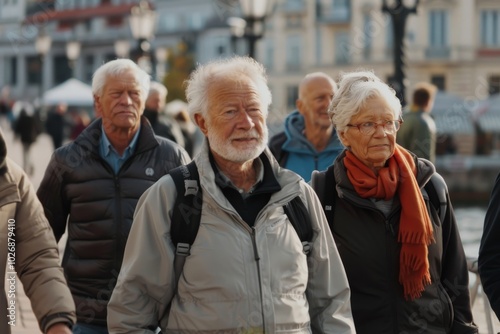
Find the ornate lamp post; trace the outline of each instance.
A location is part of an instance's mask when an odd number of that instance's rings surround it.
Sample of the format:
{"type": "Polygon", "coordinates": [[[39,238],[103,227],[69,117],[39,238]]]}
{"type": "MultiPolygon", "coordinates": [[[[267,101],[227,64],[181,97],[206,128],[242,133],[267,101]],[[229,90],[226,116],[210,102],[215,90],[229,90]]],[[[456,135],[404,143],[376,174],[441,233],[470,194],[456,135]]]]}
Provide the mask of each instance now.
{"type": "Polygon", "coordinates": [[[382,11],[388,13],[391,18],[394,36],[393,63],[394,61],[394,81],[392,85],[396,92],[403,106],[406,105],[405,97],[406,91],[405,92],[404,53],[404,42],[406,23],[407,19],[410,14],[416,14],[419,0],[383,0],[382,11]]]}
{"type": "Polygon", "coordinates": [[[51,47],[52,41],[51,37],[43,31],[41,31],[37,38],[35,42],[35,48],[39,58],[39,95],[40,100],[43,93],[43,71],[44,59],[51,47]]]}
{"type": "Polygon", "coordinates": [[[137,54],[134,60],[149,73],[151,73],[153,68],[151,58],[151,46],[150,41],[154,36],[154,32],[157,14],[148,1],[144,0],[141,0],[138,5],[132,7],[129,21],[132,34],[139,44],[136,51],[137,54]]]}
{"type": "Polygon", "coordinates": [[[230,26],[233,37],[238,38],[242,37],[248,41],[248,55],[254,59],[255,53],[255,45],[258,40],[263,37],[265,29],[265,20],[271,13],[274,8],[274,0],[239,0],[243,17],[242,19],[238,18],[231,18],[227,21],[230,26]]]}

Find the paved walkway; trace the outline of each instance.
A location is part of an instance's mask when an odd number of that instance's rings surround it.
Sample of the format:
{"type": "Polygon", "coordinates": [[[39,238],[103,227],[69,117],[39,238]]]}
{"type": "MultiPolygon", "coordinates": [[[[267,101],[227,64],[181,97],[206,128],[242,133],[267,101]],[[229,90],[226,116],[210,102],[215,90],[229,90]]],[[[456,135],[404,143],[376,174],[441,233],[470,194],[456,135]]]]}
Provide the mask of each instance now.
{"type": "MultiPolygon", "coordinates": [[[[20,281],[18,280],[17,296],[18,304],[17,312],[18,316],[18,321],[17,326],[13,329],[12,334],[37,334],[41,333],[38,327],[37,321],[32,312],[29,300],[23,293],[20,281]]],[[[52,143],[50,139],[46,134],[42,134],[32,148],[33,160],[35,164],[35,170],[32,178],[32,182],[35,188],[38,188],[49,160],[52,153],[52,143]]],[[[488,325],[486,315],[484,308],[483,295],[480,288],[473,307],[474,319],[480,330],[480,334],[490,334],[488,331],[488,325]]],[[[22,166],[22,148],[19,142],[13,141],[12,132],[3,130],[6,137],[8,153],[11,158],[22,166]]],[[[494,333],[500,332],[500,323],[493,314],[492,316],[494,333]]],[[[60,242],[61,255],[65,241],[63,237],[60,242]]],[[[471,286],[474,282],[475,276],[471,274],[471,286]]]]}

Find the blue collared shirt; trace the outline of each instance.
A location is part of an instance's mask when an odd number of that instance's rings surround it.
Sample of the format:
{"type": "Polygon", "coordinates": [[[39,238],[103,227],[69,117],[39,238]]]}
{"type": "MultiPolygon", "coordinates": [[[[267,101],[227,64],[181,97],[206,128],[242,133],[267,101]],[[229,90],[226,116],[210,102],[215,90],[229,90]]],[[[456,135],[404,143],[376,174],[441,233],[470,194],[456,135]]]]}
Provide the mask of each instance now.
{"type": "Polygon", "coordinates": [[[116,175],[124,163],[134,152],[136,148],[140,130],[140,127],[125,150],[122,156],[121,156],[112,145],[106,135],[103,127],[101,127],[102,131],[102,135],[100,143],[100,149],[99,149],[101,157],[111,166],[116,175]]]}

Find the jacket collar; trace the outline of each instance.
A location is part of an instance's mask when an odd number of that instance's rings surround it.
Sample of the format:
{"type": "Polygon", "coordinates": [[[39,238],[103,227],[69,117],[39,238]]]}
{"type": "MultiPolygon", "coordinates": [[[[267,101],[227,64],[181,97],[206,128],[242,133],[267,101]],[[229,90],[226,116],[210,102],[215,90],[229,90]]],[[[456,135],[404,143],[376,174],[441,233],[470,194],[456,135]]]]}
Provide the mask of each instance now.
{"type": "MultiPolygon", "coordinates": [[[[99,147],[102,135],[102,119],[98,118],[91,123],[75,140],[74,143],[91,151],[96,154],[99,154],[99,147]]],[[[150,124],[144,116],[141,116],[141,128],[136,145],[135,153],[140,153],[154,148],[159,145],[159,141],[155,136],[150,124]]]]}

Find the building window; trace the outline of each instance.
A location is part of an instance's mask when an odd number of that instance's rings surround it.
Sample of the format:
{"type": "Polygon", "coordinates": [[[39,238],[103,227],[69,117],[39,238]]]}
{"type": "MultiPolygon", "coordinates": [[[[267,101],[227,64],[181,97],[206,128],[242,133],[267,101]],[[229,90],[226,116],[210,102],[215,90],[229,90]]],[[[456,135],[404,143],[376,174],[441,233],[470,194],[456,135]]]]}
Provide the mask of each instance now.
{"type": "Polygon", "coordinates": [[[481,13],[481,42],[482,46],[489,47],[500,47],[500,10],[482,10],[481,13]]]}
{"type": "Polygon", "coordinates": [[[500,94],[500,76],[491,76],[489,79],[489,91],[490,95],[499,94],[500,94]]]}
{"type": "Polygon", "coordinates": [[[432,47],[443,47],[448,46],[448,16],[446,10],[432,10],[429,14],[429,45],[432,47]]]}
{"type": "Polygon", "coordinates": [[[363,54],[364,60],[369,60],[371,55],[372,47],[372,23],[373,25],[372,19],[370,13],[365,13],[363,16],[364,25],[363,29],[364,41],[363,50],[363,54]]]}
{"type": "Polygon", "coordinates": [[[31,85],[38,85],[40,82],[41,74],[41,70],[39,58],[38,56],[30,56],[26,58],[26,70],[27,68],[26,75],[26,79],[28,84],[31,85]]]}
{"type": "Polygon", "coordinates": [[[298,86],[294,85],[296,86],[287,86],[287,108],[290,109],[295,109],[296,105],[296,101],[298,98],[298,86]]]}
{"type": "Polygon", "coordinates": [[[316,29],[316,37],[315,35],[316,42],[315,40],[316,48],[316,63],[321,65],[322,63],[322,32],[320,28],[316,29]]]}
{"type": "Polygon", "coordinates": [[[4,81],[9,85],[13,85],[11,86],[17,85],[17,57],[13,56],[15,57],[8,57],[5,59],[4,66],[4,74],[5,72],[4,81]]]}
{"type": "Polygon", "coordinates": [[[84,79],[86,83],[91,83],[94,70],[94,56],[92,55],[89,55],[85,56],[85,65],[84,69],[85,71],[84,75],[84,79]]]}
{"type": "Polygon", "coordinates": [[[273,41],[274,40],[270,39],[266,41],[265,51],[264,64],[267,70],[272,70],[274,66],[274,46],[273,41]]]}
{"type": "Polygon", "coordinates": [[[199,30],[203,28],[203,23],[204,25],[202,14],[200,13],[192,13],[189,17],[189,27],[194,30],[199,30]]]}
{"type": "Polygon", "coordinates": [[[349,63],[350,53],[350,47],[351,43],[349,39],[349,32],[345,31],[335,33],[335,41],[334,45],[335,59],[336,64],[345,64],[349,63]]]}
{"type": "Polygon", "coordinates": [[[446,80],[444,75],[432,75],[431,78],[431,83],[435,85],[438,89],[440,91],[446,91],[446,80]]]}
{"type": "Polygon", "coordinates": [[[59,55],[54,57],[54,82],[56,85],[62,83],[72,77],[72,70],[69,65],[69,61],[65,55],[59,55]]]}
{"type": "Polygon", "coordinates": [[[287,37],[287,42],[286,51],[287,49],[286,61],[287,69],[292,70],[296,70],[300,69],[301,65],[301,54],[302,48],[301,37],[298,35],[291,35],[287,37]]]}

